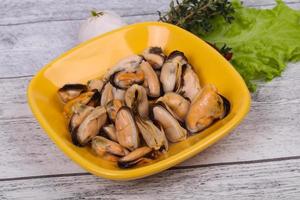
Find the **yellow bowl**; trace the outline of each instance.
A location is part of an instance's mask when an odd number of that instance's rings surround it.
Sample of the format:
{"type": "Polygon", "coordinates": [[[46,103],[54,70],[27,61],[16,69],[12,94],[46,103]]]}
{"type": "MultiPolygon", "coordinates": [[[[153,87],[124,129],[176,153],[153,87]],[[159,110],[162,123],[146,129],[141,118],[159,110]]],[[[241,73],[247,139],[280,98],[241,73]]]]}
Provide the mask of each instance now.
{"type": "Polygon", "coordinates": [[[40,70],[30,83],[28,89],[28,101],[33,113],[45,131],[61,150],[74,161],[91,173],[105,178],[117,180],[126,180],[135,179],[151,175],[157,173],[173,166],[193,156],[202,151],[222,138],[241,122],[249,110],[250,104],[250,96],[247,88],[243,80],[239,74],[219,53],[206,43],[194,35],[176,26],[164,23],[156,22],[147,22],[130,25],[90,40],[74,48],[53,61],[40,70]],[[174,50],[179,50],[185,53],[189,61],[193,66],[200,79],[201,84],[211,83],[215,84],[221,94],[230,100],[231,106],[230,114],[226,118],[215,123],[207,129],[190,137],[185,141],[171,145],[167,154],[159,159],[150,164],[131,169],[120,169],[113,163],[104,160],[94,155],[90,148],[81,148],[73,145],[66,125],[66,121],[62,114],[62,106],[56,94],[58,89],[67,83],[84,83],[93,78],[101,76],[111,67],[121,59],[129,55],[141,53],[143,49],[150,46],[162,46],[167,54],[174,50]]]}

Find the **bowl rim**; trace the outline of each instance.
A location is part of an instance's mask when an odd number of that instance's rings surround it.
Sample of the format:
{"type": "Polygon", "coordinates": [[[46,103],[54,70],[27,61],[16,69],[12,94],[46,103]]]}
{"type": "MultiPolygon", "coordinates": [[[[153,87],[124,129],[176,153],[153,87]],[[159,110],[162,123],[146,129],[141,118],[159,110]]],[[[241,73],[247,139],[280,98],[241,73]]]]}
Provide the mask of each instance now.
{"type": "Polygon", "coordinates": [[[121,31],[125,29],[141,26],[149,26],[151,25],[168,27],[170,29],[179,29],[195,39],[200,40],[205,43],[209,48],[213,49],[213,48],[200,38],[189,32],[177,26],[167,23],[153,21],[155,22],[142,22],[128,25],[96,37],[82,43],[62,54],[41,68],[32,79],[29,84],[27,90],[27,100],[33,114],[46,133],[59,148],[63,152],[76,163],[89,172],[95,175],[105,178],[115,180],[128,180],[140,178],[154,174],[169,168],[185,160],[194,156],[219,140],[225,136],[239,124],[250,110],[251,98],[249,91],[244,81],[241,76],[227,60],[214,49],[214,51],[227,62],[243,85],[243,89],[246,95],[245,101],[239,109],[239,111],[233,119],[210,134],[189,147],[178,153],[177,154],[149,165],[143,166],[136,168],[125,170],[122,169],[118,170],[114,170],[103,168],[101,166],[96,167],[86,160],[77,154],[75,150],[67,146],[65,142],[59,138],[57,134],[50,126],[42,114],[32,95],[34,89],[34,85],[38,83],[38,78],[50,67],[56,62],[62,58],[72,53],[82,47],[110,34],[121,31]],[[196,145],[201,142],[202,145],[196,145]],[[102,169],[99,171],[99,167],[102,169]]]}

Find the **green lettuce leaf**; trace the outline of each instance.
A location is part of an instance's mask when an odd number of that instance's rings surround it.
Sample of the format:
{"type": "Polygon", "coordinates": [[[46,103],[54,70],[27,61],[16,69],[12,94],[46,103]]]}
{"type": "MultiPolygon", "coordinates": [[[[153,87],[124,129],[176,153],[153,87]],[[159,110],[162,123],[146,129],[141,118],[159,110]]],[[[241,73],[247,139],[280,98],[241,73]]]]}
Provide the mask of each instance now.
{"type": "Polygon", "coordinates": [[[232,48],[233,54],[232,64],[242,76],[251,91],[255,91],[256,87],[255,80],[261,80],[268,81],[281,74],[281,73],[285,68],[288,61],[300,61],[300,11],[293,10],[280,0],[277,0],[277,6],[272,9],[264,9],[248,8],[241,5],[239,1],[232,2],[236,11],[234,15],[235,19],[231,24],[226,23],[223,19],[219,18],[214,20],[215,28],[210,34],[200,36],[203,38],[219,47],[223,46],[225,44],[232,48]]]}

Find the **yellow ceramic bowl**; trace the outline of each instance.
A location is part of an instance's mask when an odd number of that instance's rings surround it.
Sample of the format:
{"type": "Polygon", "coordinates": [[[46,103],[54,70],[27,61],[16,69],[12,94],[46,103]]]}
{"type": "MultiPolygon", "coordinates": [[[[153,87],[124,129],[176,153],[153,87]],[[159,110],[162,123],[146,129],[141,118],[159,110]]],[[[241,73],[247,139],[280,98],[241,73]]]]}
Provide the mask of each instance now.
{"type": "Polygon", "coordinates": [[[173,166],[193,156],[202,151],[222,138],[241,122],[249,110],[250,104],[250,96],[247,88],[243,80],[236,70],[215,50],[202,40],[190,33],[176,26],[164,23],[154,22],[147,22],[130,25],[117,30],[95,38],[82,44],[67,52],[44,67],[31,81],[28,88],[28,101],[33,113],[45,131],[61,150],[74,161],[91,173],[105,178],[117,180],[124,180],[135,179],[151,175],[157,173],[173,166]],[[120,169],[114,164],[95,156],[89,147],[81,148],[73,145],[66,125],[66,121],[62,113],[62,105],[56,94],[58,89],[67,83],[84,83],[93,78],[101,76],[112,66],[121,59],[129,55],[141,53],[145,48],[151,46],[161,46],[167,54],[174,50],[179,50],[185,53],[189,61],[193,66],[200,79],[201,84],[211,83],[215,84],[221,94],[229,99],[231,106],[230,114],[224,119],[217,122],[201,133],[191,136],[185,141],[171,145],[167,154],[154,162],[147,165],[131,169],[120,169]]]}

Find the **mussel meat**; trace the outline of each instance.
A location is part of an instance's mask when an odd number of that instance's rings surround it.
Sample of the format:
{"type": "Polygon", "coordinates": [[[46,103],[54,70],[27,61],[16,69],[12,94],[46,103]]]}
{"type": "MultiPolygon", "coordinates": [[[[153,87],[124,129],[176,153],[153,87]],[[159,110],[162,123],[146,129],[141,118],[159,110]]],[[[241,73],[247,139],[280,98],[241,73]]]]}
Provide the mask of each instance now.
{"type": "Polygon", "coordinates": [[[169,92],[176,91],[181,87],[182,77],[182,66],[186,64],[187,64],[187,59],[183,53],[179,51],[173,51],[168,57],[168,58],[162,67],[160,75],[160,80],[162,84],[165,93],[169,92]]]}
{"type": "Polygon", "coordinates": [[[146,91],[145,88],[139,85],[135,84],[136,85],[132,85],[125,93],[125,103],[128,107],[132,109],[134,113],[138,113],[141,117],[147,118],[149,113],[149,104],[146,91]]]}
{"type": "Polygon", "coordinates": [[[130,168],[134,166],[139,164],[151,162],[151,158],[152,159],[156,157],[156,155],[152,148],[144,146],[145,147],[142,147],[138,148],[131,152],[127,155],[123,157],[118,160],[118,166],[121,168],[130,168]]]}
{"type": "Polygon", "coordinates": [[[217,93],[217,89],[213,84],[209,84],[204,86],[194,99],[191,105],[187,115],[185,123],[189,131],[193,133],[198,132],[204,129],[213,123],[217,119],[222,119],[228,114],[230,107],[229,101],[222,96],[217,93]]]}
{"type": "Polygon", "coordinates": [[[160,96],[160,90],[161,92],[159,79],[156,73],[153,69],[148,62],[144,61],[142,61],[142,62],[140,65],[141,70],[143,71],[145,76],[145,81],[144,79],[143,85],[147,92],[148,96],[152,97],[156,97],[160,96]]]}
{"type": "Polygon", "coordinates": [[[113,85],[112,87],[111,83],[107,82],[109,83],[106,83],[102,91],[101,100],[101,106],[104,106],[109,102],[114,99],[113,89],[113,85]]]}
{"type": "Polygon", "coordinates": [[[66,103],[71,100],[77,97],[82,93],[87,91],[87,86],[82,84],[65,84],[63,87],[58,90],[58,94],[61,100],[65,103],[66,103]]]}
{"type": "Polygon", "coordinates": [[[127,57],[118,62],[118,63],[107,72],[103,78],[104,81],[106,82],[111,79],[111,76],[118,72],[124,71],[127,72],[132,72],[136,71],[139,66],[139,65],[143,59],[144,58],[138,55],[133,55],[128,57],[127,57]]]}
{"type": "Polygon", "coordinates": [[[110,101],[105,105],[107,106],[105,106],[109,117],[112,122],[115,122],[116,117],[117,113],[122,106],[123,106],[123,102],[121,100],[117,99],[114,99],[110,101]]]}
{"type": "Polygon", "coordinates": [[[92,140],[91,144],[92,148],[97,155],[102,156],[108,153],[117,156],[125,156],[127,151],[119,144],[115,142],[105,138],[101,136],[95,136],[92,140]]]}
{"type": "Polygon", "coordinates": [[[168,142],[164,132],[162,128],[160,130],[151,120],[147,119],[144,119],[137,115],[135,118],[136,120],[137,125],[141,134],[142,134],[143,138],[146,143],[148,147],[152,148],[155,150],[163,150],[167,151],[168,149],[168,142]]]}
{"type": "Polygon", "coordinates": [[[145,49],[142,55],[150,64],[154,69],[160,69],[162,66],[165,60],[165,56],[161,48],[162,47],[150,47],[146,49],[145,49]]]}
{"type": "Polygon", "coordinates": [[[129,107],[123,106],[124,107],[120,108],[118,112],[115,120],[115,124],[117,139],[119,144],[128,149],[132,151],[133,150],[139,147],[140,142],[139,133],[132,113],[129,107]]]}
{"type": "Polygon", "coordinates": [[[125,95],[125,91],[127,90],[120,89],[115,87],[114,86],[112,91],[113,93],[113,98],[119,100],[124,101],[125,95]]]}
{"type": "Polygon", "coordinates": [[[152,109],[154,120],[155,120],[163,127],[165,134],[167,138],[170,142],[179,142],[185,140],[187,137],[187,132],[179,123],[173,116],[170,112],[167,111],[163,104],[157,103],[152,109]]]}
{"type": "Polygon", "coordinates": [[[94,107],[89,106],[82,104],[76,104],[73,108],[73,113],[70,119],[68,128],[69,128],[70,133],[71,133],[80,126],[80,125],[86,117],[87,116],[93,111],[94,107]]]}
{"type": "Polygon", "coordinates": [[[101,93],[97,90],[92,91],[94,92],[94,93],[91,98],[89,102],[86,104],[89,106],[96,107],[100,105],[101,95],[101,93]]]}
{"type": "Polygon", "coordinates": [[[117,138],[116,131],[114,124],[108,124],[110,125],[105,125],[103,128],[104,133],[105,133],[108,138],[113,141],[118,142],[117,138]]]}
{"type": "Polygon", "coordinates": [[[165,104],[165,108],[178,120],[182,122],[186,121],[185,120],[185,118],[189,109],[190,103],[189,101],[180,95],[176,93],[172,92],[168,92],[170,93],[167,93],[163,96],[158,99],[157,102],[163,102],[161,103],[165,104]]]}
{"type": "Polygon", "coordinates": [[[170,143],[180,142],[187,139],[188,134],[199,132],[213,124],[216,120],[224,118],[230,112],[230,102],[223,96],[219,94],[215,86],[211,84],[201,87],[199,78],[184,53],[176,50],[166,56],[160,46],[153,46],[144,50],[141,55],[133,55],[123,59],[110,69],[103,76],[88,81],[87,85],[79,84],[67,84],[58,90],[58,95],[64,104],[63,110],[68,122],[68,127],[73,143],[78,146],[83,146],[90,144],[94,152],[101,157],[100,161],[107,160],[116,162],[120,168],[128,168],[150,162],[159,155],[168,151],[170,143]]]}
{"type": "Polygon", "coordinates": [[[98,90],[98,92],[101,92],[104,85],[104,81],[100,79],[91,79],[93,80],[89,80],[87,83],[87,86],[89,91],[98,90]]]}
{"type": "Polygon", "coordinates": [[[70,118],[72,116],[74,107],[75,106],[78,104],[82,104],[87,105],[90,101],[94,95],[96,93],[93,91],[89,91],[81,94],[77,97],[69,101],[64,105],[63,112],[66,116],[68,118],[70,118]]]}
{"type": "Polygon", "coordinates": [[[187,64],[183,66],[182,81],[180,88],[178,88],[176,92],[191,100],[192,101],[196,95],[200,92],[201,88],[199,79],[197,75],[189,64],[187,64]]]}
{"type": "Polygon", "coordinates": [[[94,108],[92,112],[85,118],[78,128],[74,130],[71,134],[72,134],[72,140],[75,145],[79,146],[83,146],[87,144],[88,142],[92,140],[92,138],[96,136],[101,128],[106,122],[107,116],[105,108],[100,106],[95,108],[94,108]]]}
{"type": "Polygon", "coordinates": [[[140,84],[144,82],[144,73],[142,70],[138,69],[137,70],[132,72],[123,70],[125,71],[116,72],[111,78],[111,82],[113,85],[114,86],[121,89],[126,89],[133,85],[134,84],[140,84]]]}

